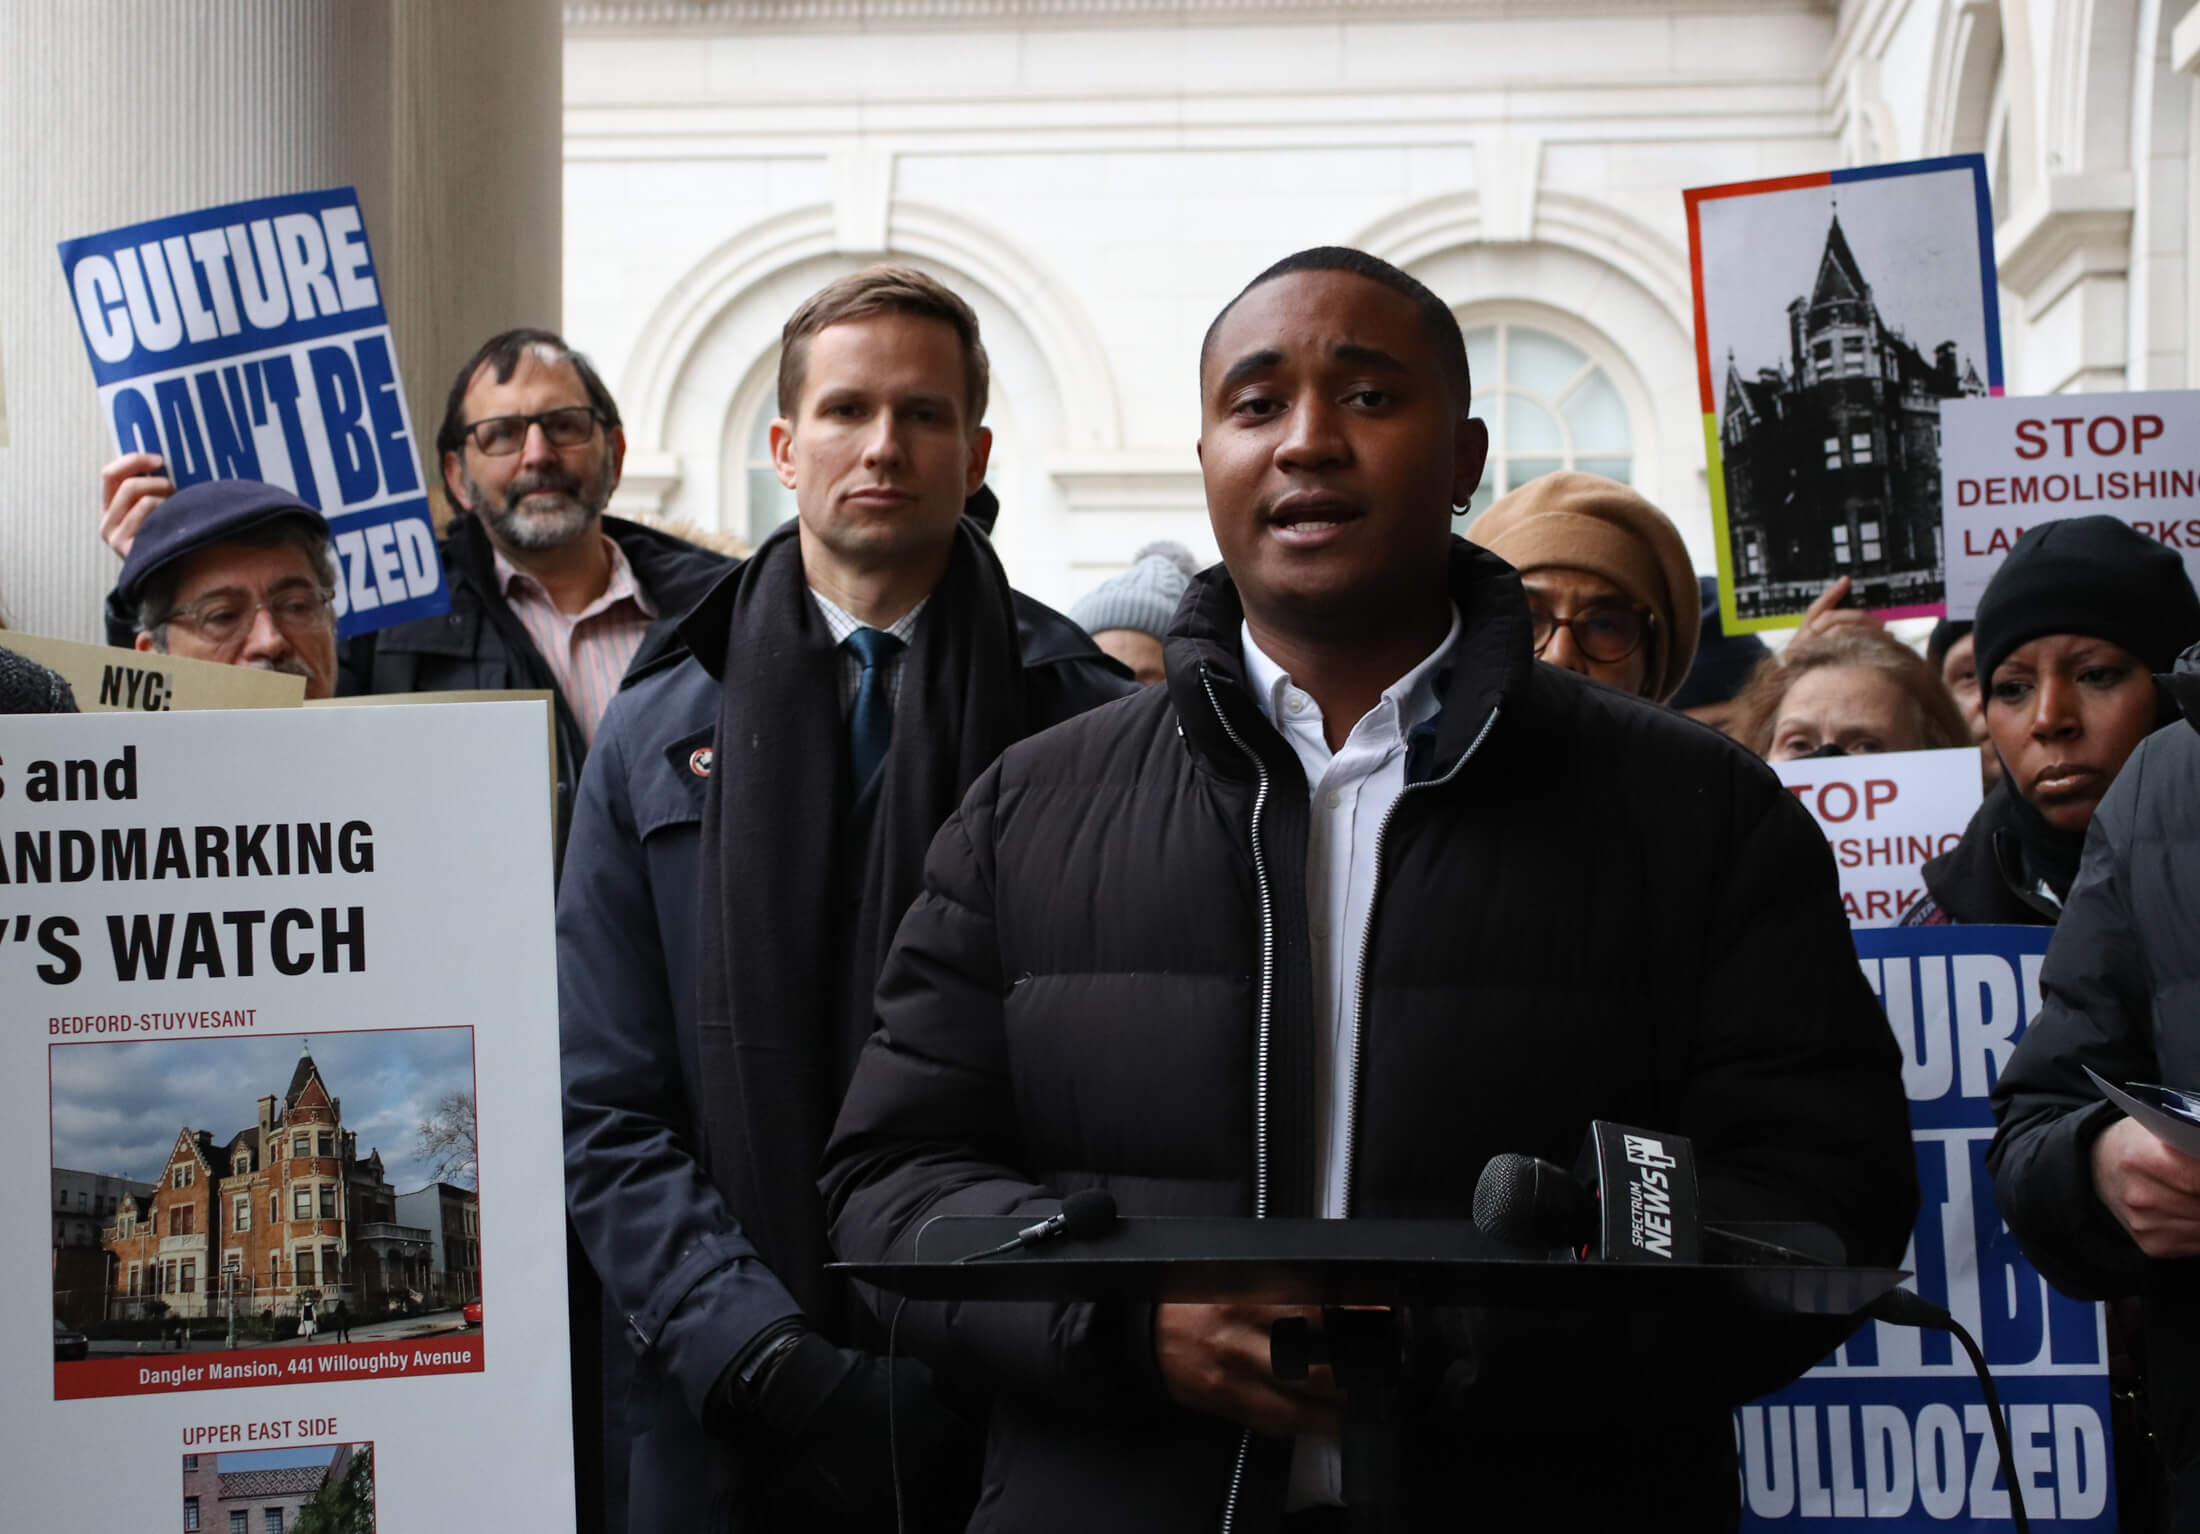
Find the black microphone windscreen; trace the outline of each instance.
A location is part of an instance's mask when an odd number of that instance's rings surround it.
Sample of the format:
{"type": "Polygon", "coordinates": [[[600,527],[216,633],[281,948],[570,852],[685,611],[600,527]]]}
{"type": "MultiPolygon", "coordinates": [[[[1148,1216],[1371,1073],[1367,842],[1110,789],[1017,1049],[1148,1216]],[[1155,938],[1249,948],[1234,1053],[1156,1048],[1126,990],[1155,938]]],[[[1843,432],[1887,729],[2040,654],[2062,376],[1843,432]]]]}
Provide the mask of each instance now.
{"type": "Polygon", "coordinates": [[[1502,1153],[1489,1159],[1477,1181],[1473,1206],[1473,1222],[1485,1235],[1515,1244],[1537,1244],[1538,1238],[1534,1231],[1534,1189],[1536,1164],[1534,1158],[1515,1153],[1502,1153]]]}
{"type": "Polygon", "coordinates": [[[1090,1239],[1106,1233],[1115,1225],[1118,1213],[1113,1194],[1104,1189],[1085,1189],[1069,1195],[1060,1206],[1063,1219],[1062,1235],[1072,1239],[1090,1239]]]}
{"type": "Polygon", "coordinates": [[[1580,1246],[1593,1224],[1588,1192],[1563,1169],[1550,1162],[1516,1153],[1503,1153],[1491,1158],[1478,1179],[1473,1209],[1474,1224],[1485,1234],[1510,1244],[1544,1248],[1580,1246]]]}

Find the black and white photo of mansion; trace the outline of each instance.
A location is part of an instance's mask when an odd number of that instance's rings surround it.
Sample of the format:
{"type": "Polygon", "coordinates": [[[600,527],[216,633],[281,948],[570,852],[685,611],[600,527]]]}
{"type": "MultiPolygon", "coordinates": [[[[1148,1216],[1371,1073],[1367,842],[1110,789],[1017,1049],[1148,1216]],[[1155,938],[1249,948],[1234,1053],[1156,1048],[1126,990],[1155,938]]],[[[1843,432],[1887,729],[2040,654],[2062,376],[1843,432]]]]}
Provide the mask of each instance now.
{"type": "Polygon", "coordinates": [[[1738,614],[1745,619],[1799,613],[1834,579],[1847,574],[1855,582],[1850,605],[1872,609],[1903,608],[1941,602],[1940,411],[1945,399],[1986,394],[1988,388],[1952,340],[1938,343],[1930,360],[1883,316],[1834,213],[1812,291],[1788,304],[1789,356],[1745,378],[1729,351],[1720,434],[1727,522],[1738,614]]]}

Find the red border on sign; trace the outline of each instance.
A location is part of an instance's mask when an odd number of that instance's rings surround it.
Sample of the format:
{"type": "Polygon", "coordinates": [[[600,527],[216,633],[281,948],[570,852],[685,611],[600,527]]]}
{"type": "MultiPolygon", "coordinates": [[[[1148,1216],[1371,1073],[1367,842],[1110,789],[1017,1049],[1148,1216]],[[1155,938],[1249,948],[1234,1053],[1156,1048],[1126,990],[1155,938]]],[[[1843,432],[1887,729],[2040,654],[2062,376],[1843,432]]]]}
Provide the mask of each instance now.
{"type": "Polygon", "coordinates": [[[302,1384],[321,1384],[482,1371],[484,1366],[483,1334],[474,1332],[395,1340],[195,1352],[152,1353],[55,1363],[55,1399],[59,1400],[302,1384]]]}

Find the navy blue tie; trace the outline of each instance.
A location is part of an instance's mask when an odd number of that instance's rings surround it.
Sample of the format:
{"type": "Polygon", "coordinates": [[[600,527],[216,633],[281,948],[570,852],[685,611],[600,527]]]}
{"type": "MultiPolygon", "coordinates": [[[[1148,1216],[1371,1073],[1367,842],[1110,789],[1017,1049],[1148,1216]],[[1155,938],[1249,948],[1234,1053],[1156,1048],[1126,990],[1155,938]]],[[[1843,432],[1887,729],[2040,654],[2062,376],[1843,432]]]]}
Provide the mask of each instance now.
{"type": "Polygon", "coordinates": [[[903,642],[884,630],[866,627],[857,629],[841,642],[858,657],[861,665],[856,693],[849,720],[849,738],[853,788],[860,794],[869,783],[887,754],[891,742],[893,705],[885,663],[902,648],[903,642]]]}

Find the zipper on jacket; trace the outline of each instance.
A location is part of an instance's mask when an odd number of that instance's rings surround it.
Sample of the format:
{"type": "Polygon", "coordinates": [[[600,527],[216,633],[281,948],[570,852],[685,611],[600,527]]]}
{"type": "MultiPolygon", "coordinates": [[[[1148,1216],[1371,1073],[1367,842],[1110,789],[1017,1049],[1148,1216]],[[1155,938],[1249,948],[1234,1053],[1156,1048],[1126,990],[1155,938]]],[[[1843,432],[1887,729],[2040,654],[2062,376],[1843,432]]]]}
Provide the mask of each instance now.
{"type": "Polygon", "coordinates": [[[1457,761],[1441,778],[1406,785],[1392,802],[1378,828],[1375,849],[1374,877],[1360,946],[1355,977],[1353,1013],[1345,1044],[1346,1054],[1344,1078],[1350,1085],[1343,1104],[1342,1122],[1337,1129],[1343,1143],[1343,1217],[1351,1216],[1356,1168],[1356,1142],[1363,1069],[1363,1037],[1367,987],[1368,958],[1381,893],[1384,857],[1388,832],[1400,804],[1410,793],[1451,783],[1475,755],[1497,720],[1499,709],[1494,706],[1475,737],[1457,761]]]}
{"type": "MultiPolygon", "coordinates": [[[[1257,1011],[1255,1100],[1254,1105],[1255,1153],[1254,1218],[1267,1218],[1269,1195],[1269,1096],[1275,941],[1273,900],[1261,838],[1262,822],[1270,790],[1268,767],[1238,732],[1219,703],[1210,674],[1202,666],[1201,679],[1206,695],[1226,735],[1253,765],[1256,775],[1256,792],[1251,817],[1252,852],[1260,920],[1260,974],[1257,1011]]],[[[1221,1534],[1232,1534],[1250,1456],[1251,1430],[1241,1431],[1221,1523],[1221,1534]]]]}
{"type": "Polygon", "coordinates": [[[1269,1198],[1269,1094],[1274,984],[1275,931],[1273,900],[1261,838],[1262,822],[1271,786],[1267,767],[1238,732],[1219,704],[1210,675],[1202,668],[1202,684],[1226,735],[1253,765],[1256,775],[1256,793],[1251,814],[1252,851],[1260,922],[1260,973],[1257,1008],[1255,1101],[1254,1105],[1255,1161],[1254,1218],[1267,1218],[1269,1198]]]}

